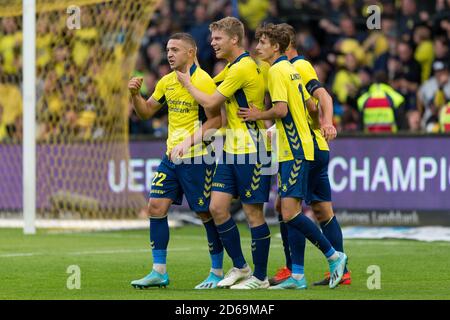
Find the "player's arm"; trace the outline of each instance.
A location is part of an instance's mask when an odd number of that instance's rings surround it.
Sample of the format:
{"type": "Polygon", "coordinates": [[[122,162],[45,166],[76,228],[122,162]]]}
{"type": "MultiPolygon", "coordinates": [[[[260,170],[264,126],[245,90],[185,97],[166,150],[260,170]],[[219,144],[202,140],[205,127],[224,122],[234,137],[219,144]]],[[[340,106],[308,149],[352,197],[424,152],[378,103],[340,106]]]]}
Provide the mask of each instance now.
{"type": "Polygon", "coordinates": [[[237,115],[245,121],[268,120],[280,119],[285,117],[288,113],[288,109],[287,102],[281,101],[275,101],[270,109],[262,111],[252,104],[250,104],[248,108],[240,108],[237,115]]]}
{"type": "Polygon", "coordinates": [[[337,133],[336,129],[333,124],[333,101],[331,97],[328,93],[325,88],[322,87],[317,89],[313,92],[313,96],[318,99],[319,103],[319,107],[321,112],[321,132],[324,137],[327,141],[332,140],[336,137],[337,133]]]}
{"type": "Polygon", "coordinates": [[[157,111],[161,109],[162,105],[151,96],[147,101],[140,95],[140,89],[142,84],[143,78],[139,77],[134,77],[129,81],[128,86],[131,96],[132,103],[135,111],[139,118],[145,120],[151,118],[157,111]]]}
{"type": "Polygon", "coordinates": [[[194,86],[191,80],[190,73],[188,72],[184,73],[179,71],[176,71],[179,82],[184,86],[199,104],[203,106],[205,110],[212,109],[220,109],[220,105],[224,103],[227,98],[216,90],[213,94],[209,94],[204,92],[200,90],[194,86]]]}
{"type": "MultiPolygon", "coordinates": [[[[321,132],[324,137],[327,141],[331,140],[335,138],[337,133],[335,128],[333,125],[333,102],[331,97],[326,90],[322,85],[318,79],[317,74],[313,67],[309,62],[305,62],[302,66],[301,73],[302,77],[305,81],[308,94],[312,95],[319,101],[319,105],[321,116],[321,132]]],[[[312,117],[315,117],[313,113],[309,109],[308,104],[307,106],[309,111],[312,117]]]]}

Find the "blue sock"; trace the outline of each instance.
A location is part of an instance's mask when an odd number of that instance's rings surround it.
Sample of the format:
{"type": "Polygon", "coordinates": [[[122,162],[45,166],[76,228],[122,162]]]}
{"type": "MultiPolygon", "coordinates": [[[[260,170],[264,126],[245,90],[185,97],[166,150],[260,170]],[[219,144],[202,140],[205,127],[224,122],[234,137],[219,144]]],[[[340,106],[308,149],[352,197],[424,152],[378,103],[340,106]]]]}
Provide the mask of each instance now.
{"type": "Polygon", "coordinates": [[[286,267],[290,270],[292,270],[292,265],[291,254],[289,246],[288,237],[288,227],[286,223],[284,222],[281,214],[279,214],[278,219],[279,219],[280,227],[280,231],[283,245],[286,262],[286,267]]]}
{"type": "MultiPolygon", "coordinates": [[[[341,228],[338,221],[337,220],[336,216],[332,216],[334,217],[328,221],[321,223],[320,226],[324,235],[328,239],[331,244],[337,251],[344,252],[343,245],[343,237],[341,228]]],[[[346,273],[347,272],[347,268],[345,268],[344,272],[346,273]]]]}
{"type": "Polygon", "coordinates": [[[252,254],[254,266],[254,270],[253,275],[260,280],[265,280],[267,273],[267,268],[268,260],[270,245],[270,231],[267,222],[261,225],[250,229],[252,238],[252,254]]]}
{"type": "Polygon", "coordinates": [[[243,256],[240,239],[240,236],[238,228],[233,219],[231,218],[221,225],[217,225],[217,230],[223,245],[223,246],[232,260],[233,262],[233,266],[237,268],[242,268],[245,266],[246,262],[243,256]]]}
{"type": "Polygon", "coordinates": [[[294,262],[292,266],[293,267],[292,272],[292,274],[297,275],[304,275],[304,266],[302,265],[296,265],[294,262]]]}
{"type": "Polygon", "coordinates": [[[166,264],[167,250],[169,239],[169,229],[167,216],[161,218],[156,218],[150,217],[150,242],[152,250],[153,263],[158,264],[166,264]]]}
{"type": "Polygon", "coordinates": [[[296,228],[289,224],[285,224],[287,225],[289,246],[291,248],[292,266],[293,269],[291,269],[292,273],[299,273],[300,266],[303,271],[306,240],[304,235],[296,228]],[[297,272],[294,272],[294,268],[295,270],[297,272]]]}
{"type": "Polygon", "coordinates": [[[287,222],[289,225],[294,227],[304,234],[307,239],[312,243],[320,250],[322,251],[327,258],[331,257],[335,252],[334,248],[332,247],[330,243],[327,239],[321,232],[317,226],[307,217],[303,213],[299,213],[296,217],[287,222]]]}
{"type": "Polygon", "coordinates": [[[212,268],[217,269],[223,269],[223,246],[219,234],[212,218],[211,219],[203,223],[206,230],[207,237],[209,250],[211,258],[212,264],[212,268]]]}

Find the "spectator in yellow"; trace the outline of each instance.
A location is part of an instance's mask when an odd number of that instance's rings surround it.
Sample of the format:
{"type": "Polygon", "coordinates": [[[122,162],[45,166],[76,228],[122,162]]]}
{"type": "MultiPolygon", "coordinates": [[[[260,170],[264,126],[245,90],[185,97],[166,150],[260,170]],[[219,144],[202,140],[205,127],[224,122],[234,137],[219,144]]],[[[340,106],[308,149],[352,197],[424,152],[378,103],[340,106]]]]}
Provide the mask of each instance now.
{"type": "Polygon", "coordinates": [[[16,74],[20,66],[20,59],[18,59],[20,55],[20,51],[22,39],[22,32],[18,31],[17,24],[15,18],[11,17],[7,17],[2,19],[0,29],[0,55],[3,59],[3,72],[6,74],[16,74]]]}
{"type": "Polygon", "coordinates": [[[0,142],[4,141],[8,136],[7,128],[5,123],[3,121],[3,105],[0,104],[0,142]]]}
{"type": "Polygon", "coordinates": [[[348,103],[349,98],[355,98],[356,95],[361,85],[361,81],[358,76],[357,72],[358,64],[356,57],[351,53],[347,53],[345,57],[345,63],[344,68],[338,71],[336,75],[332,86],[332,90],[341,104],[345,104],[348,103]]]}
{"type": "Polygon", "coordinates": [[[240,17],[244,20],[248,28],[253,31],[257,28],[267,15],[269,7],[269,0],[242,0],[238,2],[238,9],[240,17]]]}
{"type": "Polygon", "coordinates": [[[431,39],[431,31],[428,27],[424,26],[418,26],[415,30],[413,36],[414,41],[417,46],[414,53],[414,57],[417,62],[421,65],[421,83],[429,79],[431,73],[431,69],[434,58],[433,42],[431,39]]]}
{"type": "Polygon", "coordinates": [[[417,93],[419,110],[423,113],[422,124],[426,131],[436,133],[440,130],[439,120],[440,112],[440,108],[450,101],[450,73],[446,61],[436,60],[433,65],[434,76],[424,83],[419,89],[417,93]]]}
{"type": "Polygon", "coordinates": [[[0,95],[1,103],[3,106],[3,113],[2,117],[1,124],[7,126],[14,126],[17,117],[21,117],[22,113],[22,98],[20,90],[18,86],[14,84],[10,83],[0,83],[0,95]]]}

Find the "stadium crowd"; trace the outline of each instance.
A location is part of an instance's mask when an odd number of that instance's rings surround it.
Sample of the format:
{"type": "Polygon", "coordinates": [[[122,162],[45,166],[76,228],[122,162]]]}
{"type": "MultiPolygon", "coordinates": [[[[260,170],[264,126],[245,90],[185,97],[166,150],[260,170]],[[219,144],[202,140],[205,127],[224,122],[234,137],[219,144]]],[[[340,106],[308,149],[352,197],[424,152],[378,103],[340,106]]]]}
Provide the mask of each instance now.
{"type": "MultiPolygon", "coordinates": [[[[386,104],[395,109],[395,119],[391,119],[380,111],[375,117],[383,117],[400,131],[436,133],[450,130],[450,79],[449,74],[450,0],[425,1],[405,0],[398,1],[390,0],[377,1],[367,0],[319,0],[313,1],[299,0],[295,1],[283,0],[276,1],[258,0],[237,1],[238,7],[234,9],[231,2],[226,0],[212,1],[173,0],[162,2],[143,39],[135,74],[141,74],[144,78],[146,85],[142,92],[145,96],[151,93],[158,79],[169,71],[163,48],[170,34],[180,31],[190,32],[197,41],[199,62],[203,69],[214,75],[223,68],[224,62],[216,60],[209,42],[209,23],[237,12],[246,25],[247,49],[253,54],[255,46],[254,33],[257,26],[265,22],[286,22],[296,27],[298,51],[312,62],[321,81],[334,98],[335,124],[339,132],[371,132],[369,125],[371,115],[364,115],[364,108],[381,102],[377,100],[379,92],[371,84],[384,83],[380,90],[390,92],[386,104]],[[369,30],[366,23],[368,18],[367,7],[373,4],[378,5],[381,10],[380,29],[369,30]]],[[[135,134],[164,134],[167,109],[163,109],[153,123],[140,121],[131,111],[130,120],[130,133],[135,134]]]]}
{"type": "MultiPolygon", "coordinates": [[[[199,64],[213,76],[224,67],[224,61],[217,61],[209,42],[209,23],[226,16],[239,15],[246,25],[246,46],[253,55],[255,46],[254,33],[257,26],[265,22],[287,22],[297,29],[297,45],[299,52],[312,62],[320,80],[334,98],[335,124],[339,132],[371,132],[370,121],[386,122],[391,132],[400,131],[423,133],[450,132],[450,78],[449,74],[450,0],[419,1],[415,0],[280,0],[276,1],[262,0],[218,1],[168,0],[161,2],[150,22],[141,43],[134,74],[144,76],[144,84],[141,93],[148,98],[160,77],[170,72],[165,52],[165,44],[172,33],[182,31],[190,32],[197,41],[199,64]],[[373,12],[367,14],[367,6],[377,4],[381,10],[380,29],[369,30],[367,22],[373,12]],[[387,106],[395,110],[395,120],[382,111],[387,106]],[[379,99],[386,92],[385,99],[379,99]]],[[[115,21],[116,17],[106,6],[99,15],[94,11],[81,16],[83,28],[74,37],[68,38],[57,26],[66,26],[50,13],[39,18],[37,26],[38,108],[38,137],[43,140],[69,132],[74,132],[66,136],[83,139],[107,136],[117,110],[100,107],[117,101],[118,86],[127,84],[114,81],[117,77],[105,75],[120,71],[113,57],[121,53],[115,47],[122,44],[125,32],[102,34],[102,29],[93,27],[98,23],[115,21]],[[100,59],[109,60],[108,68],[99,69],[100,59]],[[49,46],[56,34],[65,41],[49,46]],[[104,39],[98,46],[97,38],[104,39]],[[68,40],[73,53],[67,48],[68,40]]],[[[20,53],[22,37],[20,17],[1,17],[0,22],[0,141],[20,140],[22,128],[21,67],[22,61],[20,53]]],[[[129,106],[129,131],[131,135],[143,135],[164,136],[167,131],[167,110],[163,108],[152,121],[140,121],[129,106]]]]}

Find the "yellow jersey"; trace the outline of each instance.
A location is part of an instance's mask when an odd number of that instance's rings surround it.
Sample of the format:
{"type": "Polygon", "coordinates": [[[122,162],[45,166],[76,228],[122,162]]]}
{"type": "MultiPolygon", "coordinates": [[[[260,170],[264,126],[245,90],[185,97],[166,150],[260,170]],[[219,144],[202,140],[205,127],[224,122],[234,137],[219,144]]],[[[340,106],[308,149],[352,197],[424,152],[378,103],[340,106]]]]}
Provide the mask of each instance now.
{"type": "Polygon", "coordinates": [[[265,129],[264,122],[260,120],[257,121],[245,122],[237,115],[240,107],[245,108],[251,103],[261,110],[264,110],[264,100],[265,90],[264,79],[260,69],[256,63],[250,56],[247,51],[241,55],[233,62],[228,64],[214,79],[218,86],[216,90],[226,98],[225,106],[228,123],[227,127],[224,151],[231,154],[243,154],[256,153],[260,148],[266,150],[267,145],[259,131],[261,129],[265,129]]]}
{"type": "MultiPolygon", "coordinates": [[[[174,71],[161,78],[158,82],[152,97],[157,101],[163,105],[167,105],[168,109],[168,123],[167,156],[173,148],[197,131],[207,119],[203,108],[182,85],[178,80],[176,73],[174,71]]],[[[209,94],[214,94],[216,87],[213,80],[205,71],[193,64],[190,70],[191,80],[194,86],[203,92],[209,94]]],[[[191,147],[183,158],[194,157],[203,155],[207,153],[204,143],[200,143],[191,147]]]]}
{"type": "Polygon", "coordinates": [[[305,103],[310,97],[308,93],[304,87],[299,74],[295,68],[289,61],[286,56],[280,56],[273,64],[269,70],[268,77],[268,86],[271,99],[273,104],[277,102],[286,102],[288,107],[288,113],[283,119],[276,119],[276,126],[278,134],[277,143],[277,156],[279,162],[287,161],[295,159],[304,159],[314,161],[314,144],[310,129],[307,120],[307,112],[305,103]]]}
{"type": "MultiPolygon", "coordinates": [[[[306,89],[311,96],[313,100],[316,104],[318,103],[317,99],[313,95],[314,91],[322,86],[314,69],[310,62],[304,59],[303,56],[297,56],[290,60],[301,77],[306,89]]],[[[308,123],[313,131],[314,137],[317,142],[319,150],[325,151],[329,151],[329,146],[325,139],[321,133],[320,126],[318,119],[313,119],[307,110],[307,115],[308,123]]]]}

